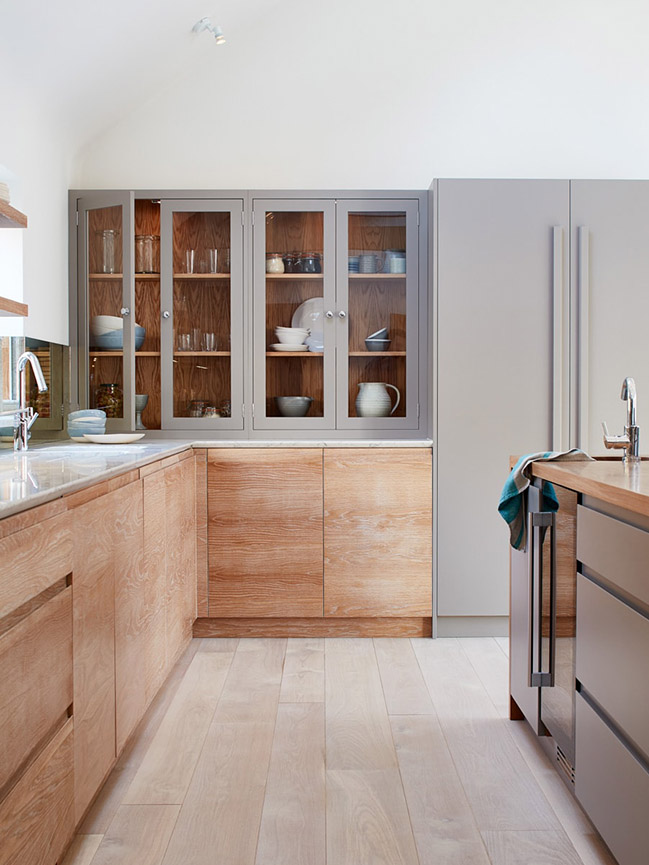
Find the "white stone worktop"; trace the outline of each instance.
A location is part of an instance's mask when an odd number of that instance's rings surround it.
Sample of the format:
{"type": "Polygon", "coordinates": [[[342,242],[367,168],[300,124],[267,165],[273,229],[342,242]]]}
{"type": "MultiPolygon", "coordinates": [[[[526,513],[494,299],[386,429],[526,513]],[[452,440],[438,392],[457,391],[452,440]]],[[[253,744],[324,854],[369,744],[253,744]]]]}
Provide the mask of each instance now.
{"type": "Polygon", "coordinates": [[[31,443],[28,452],[16,453],[10,448],[0,450],[0,519],[47,502],[101,481],[106,480],[191,447],[202,448],[254,447],[258,448],[313,447],[432,447],[432,440],[359,441],[339,440],[308,441],[300,440],[236,440],[204,441],[193,439],[144,439],[133,444],[112,445],[65,443],[31,443]]]}

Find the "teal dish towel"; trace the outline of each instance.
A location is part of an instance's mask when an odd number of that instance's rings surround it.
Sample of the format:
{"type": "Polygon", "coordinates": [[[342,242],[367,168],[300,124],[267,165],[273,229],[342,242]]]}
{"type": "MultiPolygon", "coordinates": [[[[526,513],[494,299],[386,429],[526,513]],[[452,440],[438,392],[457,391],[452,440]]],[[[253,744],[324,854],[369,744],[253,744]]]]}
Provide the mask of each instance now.
{"type": "MultiPolygon", "coordinates": [[[[498,507],[498,511],[509,526],[510,532],[510,543],[512,547],[518,550],[524,549],[526,544],[525,493],[531,482],[531,464],[536,461],[569,461],[592,460],[590,456],[580,449],[575,448],[564,452],[541,452],[524,455],[519,459],[509,475],[502,491],[498,507]]],[[[553,487],[551,483],[544,481],[542,488],[543,504],[546,509],[552,511],[558,511],[559,504],[553,487]]]]}

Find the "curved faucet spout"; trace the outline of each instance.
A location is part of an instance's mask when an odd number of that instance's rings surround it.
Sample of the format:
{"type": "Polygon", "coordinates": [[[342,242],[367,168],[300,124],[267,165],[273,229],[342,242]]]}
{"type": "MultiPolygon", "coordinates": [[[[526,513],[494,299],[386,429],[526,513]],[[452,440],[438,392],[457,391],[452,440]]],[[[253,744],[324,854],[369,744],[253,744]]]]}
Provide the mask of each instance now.
{"type": "Polygon", "coordinates": [[[14,430],[14,450],[19,451],[28,450],[29,430],[38,416],[32,407],[27,407],[26,378],[25,370],[28,363],[31,365],[37,384],[39,392],[45,392],[48,388],[37,356],[32,351],[24,351],[18,359],[16,370],[16,383],[20,401],[18,409],[15,415],[14,430]]]}

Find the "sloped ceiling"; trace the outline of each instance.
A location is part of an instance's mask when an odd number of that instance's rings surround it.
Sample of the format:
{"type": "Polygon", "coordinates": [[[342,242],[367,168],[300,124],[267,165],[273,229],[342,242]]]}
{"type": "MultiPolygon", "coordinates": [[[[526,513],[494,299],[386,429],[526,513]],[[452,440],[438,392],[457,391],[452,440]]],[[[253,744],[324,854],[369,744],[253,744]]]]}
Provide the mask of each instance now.
{"type": "Polygon", "coordinates": [[[213,0],[77,0],[0,0],[0,83],[22,93],[23,98],[50,115],[53,122],[67,130],[71,146],[79,146],[133,108],[189,71],[215,48],[214,40],[207,34],[192,34],[192,27],[201,17],[208,16],[230,37],[263,24],[280,4],[282,0],[221,0],[213,6],[213,0]]]}

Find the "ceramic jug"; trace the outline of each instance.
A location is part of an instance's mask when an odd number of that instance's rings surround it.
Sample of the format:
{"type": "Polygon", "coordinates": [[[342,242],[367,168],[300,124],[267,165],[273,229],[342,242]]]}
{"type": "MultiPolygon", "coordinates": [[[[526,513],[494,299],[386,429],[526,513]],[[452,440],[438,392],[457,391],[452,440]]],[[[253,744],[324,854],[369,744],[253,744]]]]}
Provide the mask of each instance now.
{"type": "Polygon", "coordinates": [[[398,388],[391,384],[379,382],[360,382],[359,391],[355,401],[356,413],[358,417],[384,417],[394,414],[400,402],[400,392],[398,388]],[[391,408],[391,398],[386,388],[392,388],[397,394],[395,405],[391,408]]]}

